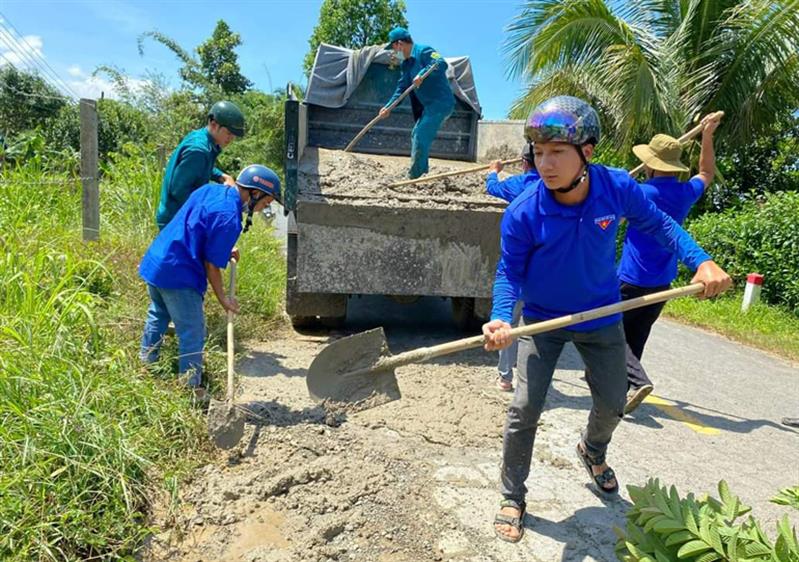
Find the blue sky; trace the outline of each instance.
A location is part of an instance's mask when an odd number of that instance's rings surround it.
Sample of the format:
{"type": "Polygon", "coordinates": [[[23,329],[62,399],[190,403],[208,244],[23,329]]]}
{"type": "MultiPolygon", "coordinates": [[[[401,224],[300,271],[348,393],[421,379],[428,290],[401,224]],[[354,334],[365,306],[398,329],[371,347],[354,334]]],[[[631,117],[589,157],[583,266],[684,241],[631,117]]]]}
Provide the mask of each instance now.
{"type": "MultiPolygon", "coordinates": [[[[278,0],[213,2],[174,0],[84,0],[76,1],[0,0],[0,12],[7,20],[2,26],[13,25],[26,40],[25,49],[36,51],[69,86],[81,95],[97,97],[101,88],[108,95],[111,85],[89,75],[99,65],[116,65],[134,79],[141,78],[147,69],[157,70],[178,86],[176,58],[166,48],[152,41],[146,42],[144,56],[138,55],[137,38],[144,31],[157,30],[173,38],[186,49],[193,49],[210,35],[218,19],[225,19],[233,30],[241,34],[243,45],[237,50],[243,73],[260,89],[282,88],[288,80],[304,83],[302,60],[308,48],[308,40],[317,21],[321,0],[278,0]]],[[[503,119],[512,101],[519,93],[522,84],[506,80],[502,53],[503,29],[519,10],[521,0],[406,0],[410,32],[418,42],[431,44],[445,56],[469,55],[472,61],[478,92],[486,119],[503,119]]],[[[0,52],[20,66],[25,66],[19,56],[9,52],[8,44],[0,43],[0,52]]]]}

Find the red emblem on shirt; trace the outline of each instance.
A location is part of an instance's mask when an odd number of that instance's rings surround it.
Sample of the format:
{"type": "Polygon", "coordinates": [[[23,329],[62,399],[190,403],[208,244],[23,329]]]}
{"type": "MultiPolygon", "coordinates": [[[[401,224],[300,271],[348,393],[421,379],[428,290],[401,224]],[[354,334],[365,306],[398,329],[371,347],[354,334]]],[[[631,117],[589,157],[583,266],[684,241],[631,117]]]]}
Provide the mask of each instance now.
{"type": "Polygon", "coordinates": [[[616,219],[616,215],[608,215],[600,217],[594,219],[594,223],[600,227],[603,231],[607,229],[610,224],[616,219]]]}

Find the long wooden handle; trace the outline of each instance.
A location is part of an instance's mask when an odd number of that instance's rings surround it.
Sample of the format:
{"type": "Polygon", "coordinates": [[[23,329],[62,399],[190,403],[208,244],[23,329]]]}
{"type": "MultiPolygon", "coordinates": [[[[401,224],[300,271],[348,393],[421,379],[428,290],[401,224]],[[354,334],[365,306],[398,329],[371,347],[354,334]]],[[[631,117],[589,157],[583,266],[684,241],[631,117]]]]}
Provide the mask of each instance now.
{"type": "MultiPolygon", "coordinates": [[[[226,398],[228,402],[232,402],[234,395],[234,324],[233,320],[235,315],[232,311],[228,310],[227,313],[227,391],[226,398]]],[[[230,259],[230,271],[229,290],[228,292],[229,298],[235,298],[235,285],[236,269],[237,263],[235,259],[230,259]]]]}
{"type": "MultiPolygon", "coordinates": [[[[369,122],[344,149],[345,152],[350,152],[357,144],[364,135],[378,122],[383,119],[379,114],[369,122]]],[[[404,98],[417,88],[416,84],[412,83],[394,102],[385,108],[390,111],[394,109],[404,98]]],[[[427,69],[421,76],[422,81],[425,79],[437,68],[438,64],[436,64],[427,69]]]]}
{"type": "MultiPolygon", "coordinates": [[[[696,136],[701,132],[704,124],[700,123],[677,139],[680,144],[682,145],[696,136]]],[[[718,111],[708,115],[705,119],[719,121],[724,115],[724,111],[718,111]]],[[[632,170],[630,171],[630,175],[634,176],[644,169],[645,164],[641,163],[632,170]]]]}
{"type": "MultiPolygon", "coordinates": [[[[425,176],[410,180],[405,180],[391,184],[387,187],[391,188],[437,180],[442,178],[467,174],[488,169],[492,166],[490,163],[464,169],[447,172],[430,176],[425,176]]],[[[502,161],[503,166],[521,162],[522,158],[518,158],[502,161]]]]}
{"type": "MultiPolygon", "coordinates": [[[[690,285],[659,292],[578,313],[573,314],[512,329],[509,334],[513,337],[533,335],[570,326],[576,324],[680,297],[696,294],[704,290],[704,283],[697,283],[690,285]]],[[[485,336],[481,335],[429,347],[421,348],[398,354],[377,362],[369,371],[382,370],[419,362],[481,346],[485,343],[485,336]]]]}

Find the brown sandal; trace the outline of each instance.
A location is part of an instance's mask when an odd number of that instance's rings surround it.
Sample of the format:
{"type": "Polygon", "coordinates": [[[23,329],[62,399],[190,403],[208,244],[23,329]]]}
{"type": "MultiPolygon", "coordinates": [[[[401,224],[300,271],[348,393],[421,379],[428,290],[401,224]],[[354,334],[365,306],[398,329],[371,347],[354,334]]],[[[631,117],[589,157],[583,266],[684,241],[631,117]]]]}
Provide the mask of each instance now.
{"type": "Polygon", "coordinates": [[[510,507],[520,510],[519,516],[513,516],[497,513],[493,523],[495,533],[497,537],[506,542],[515,543],[519,542],[522,538],[524,534],[524,528],[523,523],[526,511],[526,503],[521,503],[508,499],[503,499],[500,504],[500,508],[506,507],[510,507]],[[519,533],[518,537],[510,537],[500,532],[496,526],[498,524],[508,525],[518,530],[519,533]]]}

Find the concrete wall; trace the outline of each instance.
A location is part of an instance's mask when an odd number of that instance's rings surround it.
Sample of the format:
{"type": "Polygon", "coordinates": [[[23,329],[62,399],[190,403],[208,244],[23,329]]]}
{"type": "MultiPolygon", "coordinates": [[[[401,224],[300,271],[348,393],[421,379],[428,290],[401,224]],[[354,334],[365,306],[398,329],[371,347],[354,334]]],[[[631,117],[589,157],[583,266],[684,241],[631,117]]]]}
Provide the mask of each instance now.
{"type": "Polygon", "coordinates": [[[478,124],[478,135],[477,160],[482,162],[499,158],[507,159],[519,156],[524,143],[524,120],[480,120],[478,124]]]}

